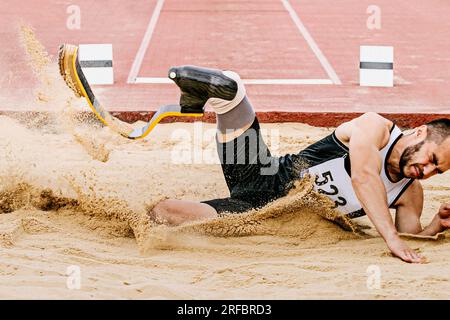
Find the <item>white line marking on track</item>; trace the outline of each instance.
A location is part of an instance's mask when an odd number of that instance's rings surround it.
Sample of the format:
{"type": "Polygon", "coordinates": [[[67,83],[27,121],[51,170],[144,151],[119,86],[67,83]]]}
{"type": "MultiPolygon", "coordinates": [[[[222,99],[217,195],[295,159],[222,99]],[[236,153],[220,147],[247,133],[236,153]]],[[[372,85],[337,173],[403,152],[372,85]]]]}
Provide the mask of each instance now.
{"type": "Polygon", "coordinates": [[[285,8],[289,13],[291,18],[306,41],[312,50],[330,78],[334,84],[338,85],[342,84],[342,83],[333,68],[328,61],[310,34],[305,26],[302,22],[297,14],[290,4],[289,0],[281,0],[285,8]]]}
{"type": "MultiPolygon", "coordinates": [[[[251,84],[260,85],[313,85],[330,84],[334,84],[333,80],[327,79],[243,79],[243,83],[253,85],[251,84]]],[[[173,81],[167,78],[157,77],[136,77],[134,83],[139,84],[173,84],[173,81]]]]}
{"type": "Polygon", "coordinates": [[[165,0],[158,0],[147,28],[139,49],[133,62],[128,78],[127,83],[134,83],[137,77],[141,67],[143,60],[151,39],[161,12],[163,5],[165,0]]]}

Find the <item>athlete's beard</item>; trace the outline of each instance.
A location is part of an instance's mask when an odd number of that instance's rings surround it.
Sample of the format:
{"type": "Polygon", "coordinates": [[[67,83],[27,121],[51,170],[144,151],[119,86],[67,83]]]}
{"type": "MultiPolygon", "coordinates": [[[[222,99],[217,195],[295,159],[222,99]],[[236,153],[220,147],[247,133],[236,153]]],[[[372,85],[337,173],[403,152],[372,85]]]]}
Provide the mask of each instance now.
{"type": "MultiPolygon", "coordinates": [[[[421,141],[423,142],[420,142],[415,145],[407,147],[402,154],[400,158],[399,167],[400,165],[400,174],[403,179],[405,176],[405,171],[404,173],[405,168],[409,163],[415,153],[419,151],[423,145],[424,145],[425,141],[421,141]]],[[[420,176],[417,178],[420,178],[424,175],[419,171],[420,176]]]]}

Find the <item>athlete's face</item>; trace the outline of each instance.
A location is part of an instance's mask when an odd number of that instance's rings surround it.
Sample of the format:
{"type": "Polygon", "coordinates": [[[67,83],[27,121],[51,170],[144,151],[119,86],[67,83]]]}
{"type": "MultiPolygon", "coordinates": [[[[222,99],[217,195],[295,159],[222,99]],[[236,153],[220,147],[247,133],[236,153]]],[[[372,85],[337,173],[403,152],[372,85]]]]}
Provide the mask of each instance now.
{"type": "Polygon", "coordinates": [[[406,148],[400,158],[400,169],[404,176],[408,178],[421,179],[426,179],[436,174],[442,173],[448,170],[450,166],[450,138],[448,138],[438,145],[437,143],[431,140],[427,140],[422,134],[422,141],[416,142],[412,145],[406,148]]]}

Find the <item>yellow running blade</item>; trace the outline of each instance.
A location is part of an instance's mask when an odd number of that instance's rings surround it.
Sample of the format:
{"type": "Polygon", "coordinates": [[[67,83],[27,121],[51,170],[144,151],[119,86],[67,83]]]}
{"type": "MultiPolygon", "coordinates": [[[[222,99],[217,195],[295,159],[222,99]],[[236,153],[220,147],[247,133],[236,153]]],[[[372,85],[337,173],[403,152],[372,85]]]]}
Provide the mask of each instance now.
{"type": "Polygon", "coordinates": [[[146,137],[163,118],[170,116],[184,116],[201,117],[204,113],[183,113],[179,105],[167,105],[159,108],[150,121],[145,126],[136,129],[124,122],[111,115],[101,104],[94,94],[82,71],[78,58],[78,47],[70,44],[62,44],[59,49],[59,66],[61,75],[68,86],[74,92],[77,97],[85,97],[90,107],[94,113],[104,124],[125,137],[131,139],[140,139],[146,137]]]}

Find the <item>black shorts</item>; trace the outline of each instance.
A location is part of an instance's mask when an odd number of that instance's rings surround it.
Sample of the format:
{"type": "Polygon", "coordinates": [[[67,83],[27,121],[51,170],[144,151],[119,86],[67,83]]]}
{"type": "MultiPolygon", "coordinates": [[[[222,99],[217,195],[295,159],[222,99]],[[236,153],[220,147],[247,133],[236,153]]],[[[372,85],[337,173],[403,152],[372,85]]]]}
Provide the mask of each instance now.
{"type": "Polygon", "coordinates": [[[241,213],[246,212],[254,208],[251,204],[245,201],[230,197],[226,198],[216,199],[204,201],[201,202],[209,205],[215,209],[219,215],[226,213],[241,213]]]}
{"type": "Polygon", "coordinates": [[[300,177],[300,171],[305,167],[297,154],[291,154],[280,157],[272,157],[270,152],[261,135],[259,123],[256,117],[251,127],[245,131],[242,135],[231,141],[226,143],[221,143],[217,142],[217,149],[223,172],[230,194],[228,198],[217,199],[201,202],[212,206],[219,214],[224,213],[238,213],[245,212],[254,208],[260,208],[269,202],[285,195],[293,185],[294,181],[300,177]]]}

